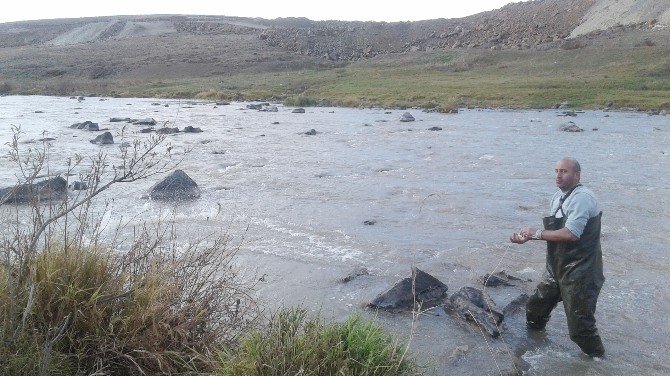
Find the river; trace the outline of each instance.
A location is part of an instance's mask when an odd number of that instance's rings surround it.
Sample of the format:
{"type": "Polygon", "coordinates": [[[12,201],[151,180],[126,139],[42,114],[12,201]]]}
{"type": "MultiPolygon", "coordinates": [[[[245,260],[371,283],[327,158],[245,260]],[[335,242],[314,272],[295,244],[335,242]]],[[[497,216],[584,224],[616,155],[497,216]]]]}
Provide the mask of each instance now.
{"type": "MultiPolygon", "coordinates": [[[[530,375],[586,374],[591,375],[670,374],[670,259],[670,227],[665,219],[670,211],[670,116],[651,116],[640,112],[588,111],[564,118],[561,110],[495,110],[463,109],[457,114],[426,113],[416,109],[402,110],[314,107],[301,114],[279,104],[277,113],[247,109],[245,103],[215,106],[213,102],[153,99],[86,98],[80,101],[64,97],[0,96],[0,186],[14,185],[19,171],[7,156],[14,126],[21,126],[23,142],[48,137],[49,174],[64,173],[64,160],[76,154],[87,156],[102,152],[118,156],[120,143],[150,137],[140,132],[141,126],[109,122],[111,117],[151,118],[174,127],[199,126],[204,132],[168,135],[180,167],[203,189],[200,199],[178,205],[174,219],[184,234],[229,233],[239,244],[238,264],[261,277],[255,295],[265,306],[301,305],[338,321],[357,310],[416,266],[447,283],[451,294],[463,286],[478,286],[477,277],[500,269],[537,282],[544,267],[544,247],[539,241],[516,246],[507,241],[510,234],[525,225],[539,226],[555,189],[553,167],[562,156],[573,156],[582,163],[582,183],[594,190],[603,210],[602,246],[606,281],[600,297],[596,317],[608,354],[601,362],[585,358],[568,338],[564,312],[559,304],[547,328],[546,337],[522,353],[530,375]],[[87,142],[98,134],[69,128],[71,124],[90,120],[113,133],[116,145],[100,146],[87,142]],[[370,272],[344,284],[337,281],[359,266],[370,272]],[[571,120],[586,131],[578,133],[560,132],[557,126],[571,120]],[[405,123],[398,120],[408,110],[417,120],[405,123]],[[313,128],[317,135],[303,134],[313,128]]],[[[429,375],[494,375],[510,369],[512,354],[526,340],[522,313],[507,318],[502,337],[495,340],[435,309],[413,320],[412,314],[376,314],[377,320],[410,343],[410,351],[429,375]]],[[[98,200],[109,204],[102,214],[109,223],[159,221],[167,212],[163,204],[141,198],[159,177],[111,187],[98,200]]],[[[531,281],[518,289],[488,290],[499,305],[534,287],[531,281]]],[[[22,148],[43,146],[41,142],[21,144],[22,148]]]]}

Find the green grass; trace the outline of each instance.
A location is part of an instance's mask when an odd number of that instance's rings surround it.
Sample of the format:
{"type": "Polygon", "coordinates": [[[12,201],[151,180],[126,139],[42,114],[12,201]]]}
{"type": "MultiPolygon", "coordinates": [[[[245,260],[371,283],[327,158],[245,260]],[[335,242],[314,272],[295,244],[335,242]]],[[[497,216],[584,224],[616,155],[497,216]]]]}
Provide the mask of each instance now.
{"type": "Polygon", "coordinates": [[[341,324],[328,324],[318,317],[309,317],[304,309],[285,309],[277,312],[268,325],[250,334],[241,344],[235,353],[222,353],[223,375],[269,376],[302,375],[406,375],[415,373],[415,366],[403,357],[404,349],[393,337],[385,333],[374,321],[365,320],[356,314],[341,324]]]}
{"type": "Polygon", "coordinates": [[[325,103],[341,106],[403,106],[434,107],[472,106],[526,108],[546,108],[568,100],[577,108],[601,108],[605,102],[613,102],[614,107],[637,107],[643,109],[670,108],[670,50],[665,46],[637,47],[612,45],[607,47],[589,46],[575,50],[519,51],[455,50],[410,53],[401,55],[381,56],[335,68],[291,69],[201,77],[185,77],[156,80],[128,80],[104,81],[78,80],[59,84],[59,78],[52,78],[40,83],[5,82],[4,88],[15,92],[56,94],[69,90],[82,95],[92,93],[130,97],[194,98],[217,100],[268,100],[285,101],[287,105],[304,106],[325,103]]]}

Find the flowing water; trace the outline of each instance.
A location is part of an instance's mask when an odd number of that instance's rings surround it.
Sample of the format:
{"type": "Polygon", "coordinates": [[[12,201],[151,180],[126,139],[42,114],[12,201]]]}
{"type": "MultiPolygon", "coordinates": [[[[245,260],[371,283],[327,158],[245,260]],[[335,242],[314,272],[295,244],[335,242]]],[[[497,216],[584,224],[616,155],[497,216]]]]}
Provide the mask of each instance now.
{"type": "MultiPolygon", "coordinates": [[[[213,103],[147,99],[30,97],[0,97],[0,187],[15,185],[19,171],[7,156],[14,126],[21,126],[23,142],[51,137],[52,141],[19,144],[22,149],[48,147],[49,174],[65,173],[65,158],[107,152],[113,165],[121,142],[147,138],[140,126],[108,122],[111,117],[152,118],[180,129],[188,125],[202,128],[203,133],[168,135],[181,168],[203,189],[200,199],[173,207],[179,232],[193,237],[225,231],[240,239],[239,264],[259,276],[256,297],[269,307],[301,305],[338,320],[364,305],[416,266],[448,284],[450,294],[463,286],[478,286],[478,276],[500,270],[537,281],[544,266],[544,250],[540,241],[513,246],[507,238],[524,225],[539,226],[554,191],[553,170],[556,159],[574,155],[582,164],[582,182],[598,195],[603,211],[602,239],[606,281],[598,305],[597,322],[608,353],[602,362],[585,358],[568,338],[564,312],[559,304],[543,338],[531,340],[526,337],[522,312],[507,318],[502,338],[494,340],[482,335],[475,327],[457,321],[435,309],[421,316],[377,314],[378,321],[410,342],[410,351],[428,374],[494,375],[511,368],[512,352],[522,353],[532,375],[577,374],[599,375],[670,374],[670,265],[667,214],[670,210],[670,117],[633,112],[586,111],[575,117],[561,117],[560,110],[465,110],[449,115],[410,110],[417,121],[405,124],[398,121],[404,111],[377,109],[310,108],[302,115],[280,105],[275,113],[245,109],[246,102],[217,107],[213,103]],[[68,128],[70,124],[89,120],[113,133],[116,145],[98,146],[88,142],[99,133],[68,128]],[[337,281],[356,267],[366,267],[370,273],[345,284],[337,281]],[[586,131],[579,133],[558,132],[558,125],[571,120],[586,131]],[[313,128],[317,135],[303,134],[313,128]]],[[[168,210],[160,203],[141,198],[160,177],[114,186],[99,198],[101,215],[107,223],[159,222],[168,210]]],[[[532,282],[515,289],[486,289],[500,306],[534,286],[532,282]]]]}

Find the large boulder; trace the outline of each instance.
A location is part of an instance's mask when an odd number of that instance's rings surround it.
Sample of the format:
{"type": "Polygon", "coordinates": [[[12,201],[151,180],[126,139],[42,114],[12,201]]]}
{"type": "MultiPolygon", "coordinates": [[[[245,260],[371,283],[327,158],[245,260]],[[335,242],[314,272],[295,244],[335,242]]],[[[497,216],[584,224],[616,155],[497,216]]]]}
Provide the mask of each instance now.
{"type": "Polygon", "coordinates": [[[40,201],[44,200],[61,199],[67,196],[67,181],[62,177],[57,177],[30,184],[24,184],[0,189],[0,204],[9,203],[29,203],[35,200],[40,201]]]}
{"type": "Polygon", "coordinates": [[[186,200],[200,197],[201,192],[196,183],[182,170],[176,170],[163,180],[152,187],[149,192],[149,196],[151,199],[162,200],[186,200]]]}
{"type": "Polygon", "coordinates": [[[100,145],[114,144],[114,142],[113,137],[111,133],[107,131],[102,134],[98,136],[94,139],[89,141],[92,143],[100,145]]]}
{"type": "Polygon", "coordinates": [[[445,298],[448,286],[429,274],[422,271],[416,267],[412,267],[411,276],[405,278],[399,281],[392,287],[378,295],[367,307],[393,311],[411,310],[420,307],[423,309],[435,306],[441,304],[445,298]]]}
{"type": "Polygon", "coordinates": [[[451,296],[447,300],[444,304],[444,308],[446,312],[464,320],[473,322],[494,338],[499,336],[501,328],[500,326],[504,318],[503,312],[487,294],[477,288],[465,286],[451,296]]]}

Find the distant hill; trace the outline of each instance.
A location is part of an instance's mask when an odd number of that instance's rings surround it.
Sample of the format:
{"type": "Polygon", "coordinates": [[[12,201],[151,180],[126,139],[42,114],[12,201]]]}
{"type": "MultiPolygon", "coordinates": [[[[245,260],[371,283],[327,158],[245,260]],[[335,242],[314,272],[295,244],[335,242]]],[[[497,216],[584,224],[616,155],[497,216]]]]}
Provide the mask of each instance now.
{"type": "MultiPolygon", "coordinates": [[[[315,21],[304,18],[285,18],[273,19],[185,15],[121,16],[15,22],[0,24],[0,93],[41,93],[66,95],[83,91],[123,95],[186,96],[210,90],[252,95],[248,92],[242,93],[237,85],[224,83],[232,77],[246,77],[242,82],[251,82],[254,75],[310,69],[338,69],[354,63],[389,61],[413,63],[404,59],[406,54],[439,52],[470,56],[488,51],[540,51],[569,50],[599,43],[596,39],[625,41],[630,46],[639,45],[654,46],[662,52],[663,43],[670,39],[670,0],[536,0],[509,4],[499,9],[457,19],[440,19],[412,22],[371,22],[315,21]],[[164,86],[179,82],[188,83],[188,89],[171,88],[167,93],[164,86]],[[631,39],[625,36],[637,32],[650,32],[649,41],[642,36],[631,39]],[[212,88],[212,79],[219,83],[212,88]]],[[[489,58],[473,63],[445,57],[447,71],[469,70],[483,65],[482,61],[495,61],[489,58]]],[[[281,96],[306,90],[307,86],[299,77],[291,77],[292,82],[281,96]]],[[[665,67],[651,68],[651,72],[664,72],[665,67]]]]}

